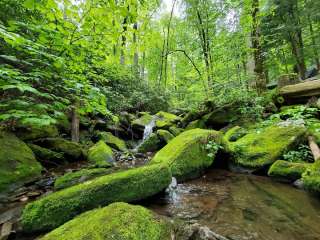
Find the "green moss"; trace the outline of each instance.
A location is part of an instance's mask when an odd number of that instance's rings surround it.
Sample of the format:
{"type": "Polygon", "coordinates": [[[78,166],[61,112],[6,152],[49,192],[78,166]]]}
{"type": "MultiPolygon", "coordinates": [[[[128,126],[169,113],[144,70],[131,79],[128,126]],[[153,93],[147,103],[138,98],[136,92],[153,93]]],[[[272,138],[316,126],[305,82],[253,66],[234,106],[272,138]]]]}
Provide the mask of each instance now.
{"type": "Polygon", "coordinates": [[[12,190],[20,186],[24,183],[34,179],[40,177],[41,173],[42,167],[36,160],[34,155],[32,151],[24,142],[17,138],[14,134],[0,131],[0,170],[0,193],[3,193],[9,190],[12,190]]]}
{"type": "Polygon", "coordinates": [[[294,181],[301,178],[301,177],[303,173],[307,168],[310,164],[301,162],[302,163],[283,161],[285,160],[277,160],[277,161],[273,163],[268,172],[268,175],[276,178],[290,181],[294,181]]]}
{"type": "Polygon", "coordinates": [[[214,157],[209,157],[207,152],[204,147],[207,142],[211,140],[216,142],[218,144],[222,143],[222,133],[212,130],[195,129],[193,130],[185,131],[178,136],[173,139],[163,148],[157,153],[151,161],[150,164],[154,164],[163,163],[167,164],[170,168],[173,176],[180,180],[184,180],[196,177],[200,175],[203,170],[211,165],[214,161],[214,157]]]}
{"type": "Polygon", "coordinates": [[[65,158],[68,160],[78,160],[84,157],[83,147],[79,144],[62,138],[46,138],[35,142],[36,144],[41,146],[52,150],[56,152],[63,153],[65,158]]]}
{"type": "Polygon", "coordinates": [[[318,160],[309,167],[307,169],[303,174],[302,177],[303,183],[306,189],[313,192],[320,193],[320,161],[318,160]]]}
{"type": "Polygon", "coordinates": [[[112,133],[108,132],[99,132],[98,134],[98,138],[99,140],[103,140],[106,144],[115,149],[121,151],[127,151],[127,147],[125,142],[121,139],[113,135],[112,133]]]}
{"type": "Polygon", "coordinates": [[[224,139],[227,141],[234,142],[238,140],[242,137],[247,134],[247,131],[244,129],[238,126],[236,126],[232,128],[227,131],[224,135],[224,139]]]}
{"type": "Polygon", "coordinates": [[[20,139],[25,140],[34,140],[42,138],[48,138],[57,137],[59,133],[57,127],[54,125],[47,125],[49,126],[41,125],[32,125],[28,126],[22,126],[18,127],[16,134],[20,139]]]}
{"type": "Polygon", "coordinates": [[[147,113],[144,113],[140,118],[133,120],[131,124],[133,128],[140,129],[144,129],[144,127],[150,123],[152,121],[153,117],[153,116],[147,113]]]}
{"type": "Polygon", "coordinates": [[[63,161],[63,153],[59,153],[39,146],[34,144],[28,144],[28,145],[35,155],[37,159],[37,160],[46,162],[49,161],[53,162],[58,163],[63,161]]]}
{"type": "Polygon", "coordinates": [[[185,127],[191,122],[201,118],[202,114],[200,111],[193,110],[189,112],[181,119],[181,123],[183,127],[185,127]]]}
{"type": "Polygon", "coordinates": [[[173,114],[161,111],[162,112],[159,112],[155,115],[159,118],[156,121],[156,125],[158,129],[169,129],[175,123],[180,120],[180,117],[177,116],[173,114]]]}
{"type": "Polygon", "coordinates": [[[169,132],[173,134],[175,136],[177,136],[184,131],[182,128],[179,128],[175,126],[171,126],[169,129],[169,132]]]}
{"type": "Polygon", "coordinates": [[[100,176],[109,174],[113,171],[112,169],[98,168],[95,168],[91,169],[83,169],[78,171],[67,173],[61,177],[57,178],[54,184],[54,190],[58,190],[72,186],[86,181],[100,176]]]}
{"type": "Polygon", "coordinates": [[[112,149],[101,140],[100,141],[90,148],[88,152],[88,160],[89,162],[97,167],[109,167],[113,166],[113,162],[114,162],[112,149]]]}
{"type": "Polygon", "coordinates": [[[142,167],[108,175],[97,178],[51,194],[33,202],[28,204],[23,211],[22,218],[22,222],[24,230],[29,231],[44,231],[51,230],[57,227],[83,212],[118,201],[131,202],[143,199],[151,196],[165,189],[171,183],[171,173],[168,167],[165,165],[153,164],[155,165],[142,167]]]}
{"type": "Polygon", "coordinates": [[[270,165],[280,158],[282,155],[295,147],[301,142],[305,141],[305,136],[306,130],[304,127],[291,125],[285,126],[274,125],[265,128],[252,130],[246,135],[241,138],[235,142],[229,142],[227,148],[232,155],[235,163],[243,167],[247,168],[256,169],[260,169],[269,165],[270,165]]]}
{"type": "Polygon", "coordinates": [[[118,203],[114,203],[106,207],[89,211],[79,216],[56,229],[41,239],[44,240],[101,240],[105,239],[124,240],[171,240],[170,223],[152,213],[151,211],[141,206],[135,206],[120,202],[118,203]]]}
{"type": "Polygon", "coordinates": [[[166,143],[169,143],[174,137],[169,131],[165,130],[157,130],[157,134],[162,141],[166,143]]]}
{"type": "Polygon", "coordinates": [[[141,153],[152,152],[159,150],[163,145],[161,142],[161,140],[157,134],[153,133],[152,133],[149,138],[148,138],[139,146],[138,151],[139,152],[141,153]]]}
{"type": "Polygon", "coordinates": [[[204,120],[203,119],[200,119],[190,122],[186,128],[186,130],[190,130],[198,128],[202,128],[203,129],[207,128],[204,120]]]}

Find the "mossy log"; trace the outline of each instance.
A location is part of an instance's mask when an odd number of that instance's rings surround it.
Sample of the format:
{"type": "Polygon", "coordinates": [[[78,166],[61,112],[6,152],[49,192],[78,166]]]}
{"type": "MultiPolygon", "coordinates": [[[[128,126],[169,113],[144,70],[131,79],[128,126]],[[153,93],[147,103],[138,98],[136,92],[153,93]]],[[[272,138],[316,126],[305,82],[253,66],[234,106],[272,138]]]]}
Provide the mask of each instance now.
{"type": "Polygon", "coordinates": [[[111,203],[120,201],[127,202],[131,202],[143,199],[152,196],[166,188],[171,183],[171,173],[169,169],[166,165],[155,164],[126,171],[112,174],[96,178],[74,186],[51,194],[29,204],[24,208],[22,216],[22,222],[24,230],[28,232],[41,231],[46,231],[51,230],[63,224],[81,213],[101,206],[105,206],[111,203]]]}
{"type": "Polygon", "coordinates": [[[280,95],[284,97],[287,100],[296,100],[308,98],[314,96],[320,96],[320,80],[315,80],[311,81],[305,81],[297,84],[285,86],[281,88],[280,89],[280,95]]]}

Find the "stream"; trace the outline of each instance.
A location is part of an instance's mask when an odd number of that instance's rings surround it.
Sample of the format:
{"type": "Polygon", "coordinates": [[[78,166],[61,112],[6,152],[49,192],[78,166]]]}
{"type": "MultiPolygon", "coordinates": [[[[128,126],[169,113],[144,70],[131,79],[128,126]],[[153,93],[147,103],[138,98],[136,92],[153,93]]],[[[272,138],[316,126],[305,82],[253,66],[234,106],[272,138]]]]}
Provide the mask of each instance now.
{"type": "Polygon", "coordinates": [[[277,183],[266,177],[233,173],[223,170],[209,170],[206,175],[201,178],[177,185],[177,187],[162,195],[155,196],[144,205],[153,210],[159,214],[174,218],[178,218],[191,223],[197,223],[229,239],[236,240],[320,240],[320,201],[315,197],[302,190],[297,189],[287,184],[277,183]]]}

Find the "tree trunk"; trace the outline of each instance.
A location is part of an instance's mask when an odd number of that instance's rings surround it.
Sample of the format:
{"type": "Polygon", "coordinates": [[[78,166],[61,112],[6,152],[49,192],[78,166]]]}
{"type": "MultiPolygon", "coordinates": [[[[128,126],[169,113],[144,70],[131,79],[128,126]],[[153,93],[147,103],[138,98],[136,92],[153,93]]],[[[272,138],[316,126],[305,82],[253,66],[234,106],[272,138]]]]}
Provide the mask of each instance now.
{"type": "Polygon", "coordinates": [[[255,65],[254,67],[255,79],[255,83],[258,93],[263,93],[266,89],[266,78],[264,68],[264,60],[262,48],[261,43],[261,39],[259,13],[260,12],[259,5],[259,0],[253,0],[252,3],[252,23],[253,21],[251,37],[253,52],[255,65]]]}
{"type": "Polygon", "coordinates": [[[309,146],[310,148],[315,161],[316,161],[320,160],[320,151],[319,147],[315,141],[314,137],[313,136],[309,136],[308,138],[309,146]]]}
{"type": "Polygon", "coordinates": [[[79,125],[80,121],[78,111],[79,104],[77,101],[72,107],[72,115],[71,132],[71,138],[73,142],[79,142],[80,138],[79,133],[79,125]]]}
{"type": "Polygon", "coordinates": [[[136,23],[134,23],[133,28],[134,29],[133,36],[133,42],[135,49],[133,60],[134,72],[135,73],[138,78],[140,74],[139,71],[139,56],[137,48],[137,36],[138,24],[136,23]]]}

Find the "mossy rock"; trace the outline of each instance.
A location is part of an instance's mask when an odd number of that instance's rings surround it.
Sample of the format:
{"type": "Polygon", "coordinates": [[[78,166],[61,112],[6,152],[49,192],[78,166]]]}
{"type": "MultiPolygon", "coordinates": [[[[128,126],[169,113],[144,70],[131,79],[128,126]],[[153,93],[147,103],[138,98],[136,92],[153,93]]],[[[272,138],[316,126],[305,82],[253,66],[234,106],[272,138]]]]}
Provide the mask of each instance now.
{"type": "Polygon", "coordinates": [[[201,118],[203,115],[203,113],[199,111],[195,110],[193,110],[189,112],[181,119],[181,124],[184,128],[191,122],[201,118]]]}
{"type": "Polygon", "coordinates": [[[167,130],[181,119],[177,116],[173,114],[166,112],[161,111],[156,114],[157,118],[158,118],[155,123],[156,123],[156,127],[159,129],[167,129],[167,130]]]}
{"type": "Polygon", "coordinates": [[[13,190],[19,187],[24,183],[31,181],[41,176],[42,166],[37,162],[33,153],[31,149],[24,142],[17,138],[14,134],[7,132],[0,131],[0,191],[0,195],[6,191],[13,190]]]}
{"type": "Polygon", "coordinates": [[[246,135],[248,133],[247,130],[244,129],[239,126],[234,126],[236,127],[233,127],[227,131],[224,135],[224,139],[227,141],[234,142],[238,140],[242,137],[246,135]]]}
{"type": "Polygon", "coordinates": [[[54,184],[54,189],[56,190],[60,190],[86,181],[94,178],[112,173],[113,171],[112,169],[100,168],[94,168],[92,169],[83,169],[78,171],[67,173],[66,174],[62,176],[57,178],[54,184]]]}
{"type": "Polygon", "coordinates": [[[109,167],[113,166],[114,163],[113,152],[111,148],[101,140],[100,141],[90,148],[88,152],[88,161],[92,164],[97,167],[109,167]]]}
{"type": "Polygon", "coordinates": [[[128,203],[117,202],[106,207],[93,210],[84,213],[54,230],[42,238],[41,240],[105,240],[109,239],[120,240],[171,240],[171,224],[166,220],[157,216],[149,210],[141,206],[126,204],[128,203]]]}
{"type": "Polygon", "coordinates": [[[184,131],[184,129],[176,127],[177,126],[172,126],[169,128],[169,132],[175,136],[177,136],[184,131]]]}
{"type": "Polygon", "coordinates": [[[42,139],[35,142],[35,144],[45,148],[47,148],[56,152],[64,154],[64,158],[69,161],[76,160],[80,160],[84,158],[85,156],[85,152],[83,148],[80,144],[61,138],[45,138],[47,139],[42,139]]]}
{"type": "Polygon", "coordinates": [[[152,121],[153,117],[153,116],[148,113],[143,113],[141,117],[132,121],[131,125],[133,129],[137,129],[138,130],[143,131],[146,125],[147,125],[152,121]]]}
{"type": "Polygon", "coordinates": [[[293,149],[300,143],[306,140],[305,136],[306,130],[303,126],[290,125],[286,126],[278,125],[273,125],[260,129],[255,129],[251,130],[248,134],[242,137],[238,140],[234,142],[228,142],[228,146],[227,150],[231,153],[234,163],[242,167],[254,170],[262,169],[272,164],[277,160],[282,157],[283,154],[293,149]]]}
{"type": "Polygon", "coordinates": [[[51,230],[63,224],[81,213],[101,206],[105,206],[111,203],[120,201],[127,202],[132,202],[144,199],[160,192],[166,188],[171,183],[171,173],[167,165],[155,164],[99,177],[59,191],[46,196],[29,204],[24,208],[22,216],[22,222],[24,230],[29,232],[38,231],[46,231],[51,230]]]}
{"type": "Polygon", "coordinates": [[[18,126],[18,127],[15,133],[21,139],[26,141],[39,139],[44,138],[51,138],[56,137],[59,135],[58,128],[54,125],[29,125],[31,126],[25,125],[27,126],[18,126]]]}
{"type": "Polygon", "coordinates": [[[304,186],[307,190],[312,191],[310,192],[320,193],[320,161],[318,160],[307,168],[307,170],[302,174],[302,178],[304,186]]]}
{"type": "Polygon", "coordinates": [[[282,160],[277,160],[277,161],[273,163],[268,172],[269,177],[270,176],[281,180],[294,181],[301,178],[302,175],[310,164],[301,162],[290,162],[282,160]]]}
{"type": "Polygon", "coordinates": [[[156,133],[152,133],[147,139],[142,142],[142,143],[138,148],[138,152],[142,153],[153,152],[157,151],[158,150],[162,147],[164,146],[164,145],[160,138],[156,133]]]}
{"type": "Polygon", "coordinates": [[[212,130],[195,129],[193,130],[185,131],[178,136],[173,139],[163,148],[157,153],[151,161],[150,164],[160,164],[158,163],[166,164],[170,167],[173,176],[177,178],[180,181],[186,180],[200,176],[204,169],[208,167],[212,164],[214,160],[214,156],[210,157],[209,158],[208,153],[204,146],[210,141],[214,141],[218,144],[222,144],[222,133],[212,130]]]}
{"type": "Polygon", "coordinates": [[[200,119],[190,122],[186,128],[186,130],[190,130],[198,128],[204,129],[207,128],[204,120],[203,119],[200,119]]]}
{"type": "Polygon", "coordinates": [[[161,130],[157,130],[157,135],[159,136],[160,140],[161,140],[166,143],[166,144],[170,142],[174,137],[169,131],[160,129],[161,130]]]}
{"type": "Polygon", "coordinates": [[[109,146],[117,150],[122,151],[127,151],[127,147],[125,141],[113,135],[112,133],[108,132],[99,132],[97,135],[98,139],[103,141],[109,146]]]}
{"type": "Polygon", "coordinates": [[[50,164],[51,161],[54,164],[58,164],[64,162],[63,153],[59,153],[46,148],[41,147],[37,145],[29,143],[28,145],[35,155],[37,160],[41,162],[50,164]]]}

